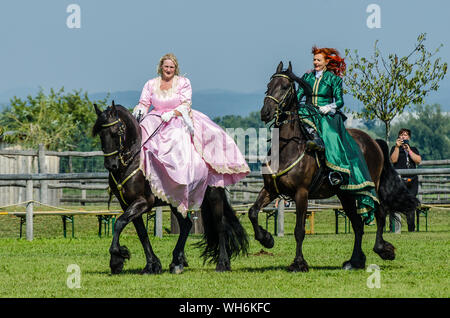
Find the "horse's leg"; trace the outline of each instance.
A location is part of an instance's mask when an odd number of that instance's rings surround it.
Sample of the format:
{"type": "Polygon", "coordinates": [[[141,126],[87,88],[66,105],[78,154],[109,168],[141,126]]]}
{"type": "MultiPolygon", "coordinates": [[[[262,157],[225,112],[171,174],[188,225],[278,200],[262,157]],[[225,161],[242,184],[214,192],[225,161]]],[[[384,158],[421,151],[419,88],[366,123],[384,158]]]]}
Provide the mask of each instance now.
{"type": "Polygon", "coordinates": [[[305,235],[305,229],[306,217],[308,202],[308,192],[306,188],[299,188],[295,196],[296,208],[296,223],[294,233],[296,241],[296,254],[295,258],[293,262],[288,268],[289,271],[298,272],[296,271],[306,272],[310,270],[307,263],[303,256],[302,250],[302,246],[305,235]]]}
{"type": "Polygon", "coordinates": [[[415,230],[415,223],[416,211],[415,209],[406,213],[406,217],[407,221],[408,229],[409,232],[414,232],[415,230]]]}
{"type": "Polygon", "coordinates": [[[144,222],[141,215],[140,215],[133,219],[133,223],[135,227],[137,233],[143,247],[146,258],[146,264],[145,268],[141,272],[141,274],[158,274],[162,272],[162,267],[160,261],[154,253],[149,239],[147,231],[145,227],[144,222]]]}
{"type": "Polygon", "coordinates": [[[171,273],[178,274],[183,272],[184,267],[188,266],[185,255],[184,250],[186,241],[192,226],[192,222],[189,217],[184,217],[178,212],[176,208],[171,207],[172,212],[176,216],[180,229],[180,234],[177,242],[172,254],[173,254],[172,262],[169,267],[171,273]]]}
{"type": "Polygon", "coordinates": [[[352,195],[341,193],[337,195],[341,202],[343,208],[352,225],[355,237],[353,251],[352,255],[349,261],[343,262],[343,269],[349,270],[354,269],[364,269],[365,267],[366,257],[362,250],[361,243],[362,245],[362,239],[364,232],[364,225],[361,216],[357,214],[356,200],[352,195]]]}
{"type": "Polygon", "coordinates": [[[374,246],[373,251],[379,255],[382,259],[387,260],[395,260],[395,249],[393,245],[383,239],[383,233],[386,221],[386,211],[382,206],[378,206],[378,208],[375,214],[376,221],[377,225],[377,229],[375,245],[374,246]]]}
{"type": "Polygon", "coordinates": [[[255,239],[261,243],[264,247],[268,248],[272,248],[274,245],[274,240],[271,234],[260,226],[258,222],[258,215],[259,211],[270,203],[275,199],[277,195],[269,193],[265,188],[262,188],[253,206],[249,209],[248,216],[252,224],[254,231],[255,235],[255,239]]]}
{"type": "Polygon", "coordinates": [[[124,260],[130,258],[130,252],[126,246],[120,246],[119,242],[119,238],[121,233],[125,226],[135,218],[139,216],[143,213],[148,210],[148,205],[145,199],[141,198],[134,201],[115,222],[115,229],[113,239],[109,251],[111,256],[110,263],[111,272],[114,274],[120,273],[123,267],[124,260]]]}

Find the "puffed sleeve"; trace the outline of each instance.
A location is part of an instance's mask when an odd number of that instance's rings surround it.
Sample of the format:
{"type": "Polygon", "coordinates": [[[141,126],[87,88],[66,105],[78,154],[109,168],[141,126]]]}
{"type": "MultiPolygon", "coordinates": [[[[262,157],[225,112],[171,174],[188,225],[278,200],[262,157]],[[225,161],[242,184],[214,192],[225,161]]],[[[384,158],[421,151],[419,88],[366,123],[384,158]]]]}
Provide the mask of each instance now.
{"type": "Polygon", "coordinates": [[[153,80],[148,80],[150,81],[147,81],[142,90],[141,97],[140,95],[139,104],[135,106],[137,107],[134,109],[138,108],[142,109],[146,113],[148,112],[149,106],[150,108],[152,102],[151,98],[152,94],[153,80]]]}
{"type": "Polygon", "coordinates": [[[337,107],[335,108],[339,109],[343,107],[344,103],[343,97],[342,78],[338,76],[335,76],[332,81],[332,85],[334,101],[337,107]]]}
{"type": "Polygon", "coordinates": [[[178,93],[180,100],[180,105],[184,105],[190,108],[191,104],[192,94],[192,90],[190,81],[188,78],[180,77],[180,82],[178,88],[178,93]]]}
{"type": "MultiPolygon", "coordinates": [[[[302,98],[305,94],[305,92],[302,86],[300,85],[298,85],[298,89],[297,94],[298,101],[301,101],[302,98]]],[[[309,73],[305,73],[302,77],[302,78],[300,79],[305,80],[306,76],[309,73]]]]}
{"type": "Polygon", "coordinates": [[[178,93],[180,104],[176,109],[178,111],[182,114],[182,117],[184,122],[188,128],[191,134],[194,134],[194,126],[192,120],[191,106],[192,90],[191,85],[189,79],[180,76],[178,87],[178,93]]]}

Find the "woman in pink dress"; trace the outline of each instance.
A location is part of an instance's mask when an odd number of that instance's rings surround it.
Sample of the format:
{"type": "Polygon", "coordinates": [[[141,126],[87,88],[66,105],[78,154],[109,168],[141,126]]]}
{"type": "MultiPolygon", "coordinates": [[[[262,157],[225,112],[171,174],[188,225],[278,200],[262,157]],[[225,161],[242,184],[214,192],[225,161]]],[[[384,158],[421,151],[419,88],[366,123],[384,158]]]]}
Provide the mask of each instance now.
{"type": "Polygon", "coordinates": [[[144,86],[138,105],[134,108],[133,113],[137,118],[144,117],[140,123],[142,132],[141,168],[150,183],[152,191],[156,196],[175,207],[186,217],[187,211],[199,208],[202,202],[207,186],[223,187],[236,183],[250,172],[249,167],[233,139],[227,135],[223,129],[202,113],[191,108],[191,101],[192,91],[189,79],[179,76],[179,69],[176,57],[172,54],[166,54],[160,60],[158,67],[159,76],[148,81],[144,86]],[[154,107],[148,112],[150,105],[154,107]]]}

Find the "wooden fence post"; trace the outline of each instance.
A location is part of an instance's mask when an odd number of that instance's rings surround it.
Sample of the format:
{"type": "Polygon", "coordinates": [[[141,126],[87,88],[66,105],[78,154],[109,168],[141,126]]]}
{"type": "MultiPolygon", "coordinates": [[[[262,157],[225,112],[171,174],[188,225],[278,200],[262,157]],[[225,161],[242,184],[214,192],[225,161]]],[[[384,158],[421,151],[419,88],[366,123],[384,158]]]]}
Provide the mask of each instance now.
{"type": "MultiPolygon", "coordinates": [[[[46,158],[44,146],[43,144],[39,144],[38,155],[38,165],[39,173],[47,173],[46,162],[46,158]]],[[[41,203],[47,204],[48,202],[48,181],[46,180],[41,180],[40,183],[40,199],[41,203]]]]}
{"type": "MultiPolygon", "coordinates": [[[[81,205],[84,206],[86,205],[86,201],[87,197],[86,189],[82,189],[81,192],[81,205]]],[[[86,184],[85,182],[81,182],[81,184],[82,186],[86,184]]]]}
{"type": "Polygon", "coordinates": [[[162,226],[162,218],[163,216],[162,207],[158,207],[156,208],[155,221],[155,236],[161,238],[163,237],[162,226]]]}
{"type": "Polygon", "coordinates": [[[278,203],[277,224],[277,236],[282,237],[284,236],[284,219],[285,201],[282,199],[280,199],[278,203]]]}
{"type": "Polygon", "coordinates": [[[26,238],[29,242],[33,240],[33,180],[27,180],[26,183],[26,202],[27,200],[26,209],[26,238]]]}

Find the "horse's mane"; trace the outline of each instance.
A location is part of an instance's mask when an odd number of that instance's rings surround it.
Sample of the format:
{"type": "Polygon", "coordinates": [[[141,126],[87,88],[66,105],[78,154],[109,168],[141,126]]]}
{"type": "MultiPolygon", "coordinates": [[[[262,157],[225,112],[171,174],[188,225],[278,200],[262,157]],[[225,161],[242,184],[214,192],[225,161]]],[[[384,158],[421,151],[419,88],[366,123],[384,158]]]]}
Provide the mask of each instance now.
{"type": "Polygon", "coordinates": [[[304,80],[296,75],[291,71],[287,70],[286,73],[287,77],[288,76],[297,83],[298,83],[298,85],[302,87],[304,91],[306,96],[311,96],[312,94],[312,89],[310,85],[304,80]]]}

